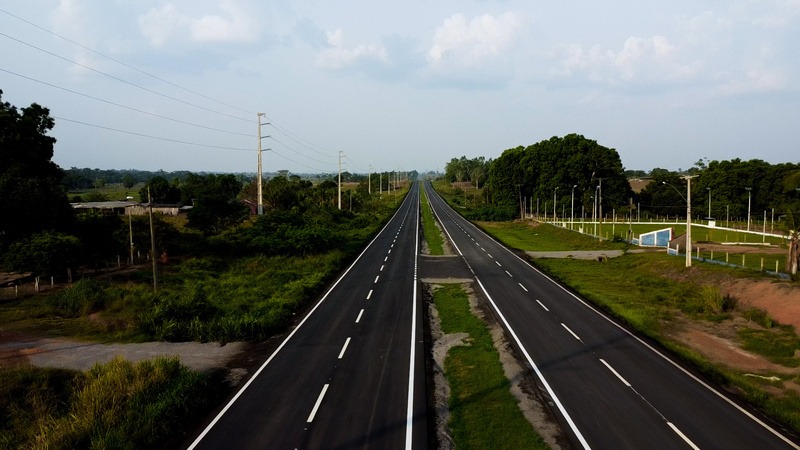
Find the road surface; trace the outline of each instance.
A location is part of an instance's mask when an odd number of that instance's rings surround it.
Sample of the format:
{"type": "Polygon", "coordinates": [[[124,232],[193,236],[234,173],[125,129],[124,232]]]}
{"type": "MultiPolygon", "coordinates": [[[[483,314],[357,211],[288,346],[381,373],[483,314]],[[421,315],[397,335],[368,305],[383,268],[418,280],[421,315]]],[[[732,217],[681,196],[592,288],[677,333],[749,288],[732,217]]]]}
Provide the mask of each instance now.
{"type": "Polygon", "coordinates": [[[190,449],[219,449],[370,448],[393,449],[427,447],[427,431],[422,316],[420,288],[416,273],[418,247],[419,186],[415,184],[393,218],[254,375],[190,445],[190,449]]]}
{"type": "Polygon", "coordinates": [[[563,428],[577,448],[644,449],[648,448],[753,449],[800,448],[765,419],[731,399],[645,341],[636,337],[607,316],[559,285],[454,212],[426,182],[425,188],[436,216],[474,276],[478,291],[485,296],[508,335],[535,374],[541,389],[550,400],[563,428]]]}

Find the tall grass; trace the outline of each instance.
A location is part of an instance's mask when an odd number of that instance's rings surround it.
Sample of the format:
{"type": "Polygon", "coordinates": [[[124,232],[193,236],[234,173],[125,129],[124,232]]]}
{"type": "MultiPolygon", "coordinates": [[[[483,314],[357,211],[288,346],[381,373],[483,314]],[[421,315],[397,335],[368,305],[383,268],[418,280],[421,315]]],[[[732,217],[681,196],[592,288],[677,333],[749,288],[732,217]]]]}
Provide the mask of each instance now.
{"type": "Polygon", "coordinates": [[[0,448],[60,449],[131,449],[163,447],[182,426],[181,418],[203,405],[214,395],[207,376],[189,371],[174,358],[132,363],[118,358],[106,364],[96,366],[84,373],[47,369],[3,369],[0,373],[0,416],[4,419],[0,434],[0,448]]]}

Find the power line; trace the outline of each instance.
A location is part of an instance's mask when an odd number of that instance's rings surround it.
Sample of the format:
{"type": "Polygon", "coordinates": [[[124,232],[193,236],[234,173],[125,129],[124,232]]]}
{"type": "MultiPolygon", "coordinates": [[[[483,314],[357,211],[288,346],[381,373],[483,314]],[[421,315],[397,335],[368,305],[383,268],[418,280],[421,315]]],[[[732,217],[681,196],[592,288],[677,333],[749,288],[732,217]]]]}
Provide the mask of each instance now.
{"type": "Polygon", "coordinates": [[[271,136],[271,140],[284,147],[290,151],[298,155],[308,159],[315,162],[328,165],[335,165],[335,162],[323,161],[303,154],[297,151],[271,136]]]}
{"type": "Polygon", "coordinates": [[[72,119],[56,116],[51,116],[55,119],[100,129],[141,137],[193,146],[217,149],[238,151],[251,152],[255,152],[251,149],[239,148],[222,146],[218,146],[198,143],[150,135],[146,134],[113,128],[72,119]]]}
{"type": "Polygon", "coordinates": [[[136,84],[110,74],[106,73],[57,54],[21,40],[0,32],[0,36],[2,36],[34,49],[70,63],[110,78],[120,82],[154,94],[183,104],[189,106],[219,115],[247,122],[251,122],[251,120],[218,111],[176,98],[136,84]]]}
{"type": "Polygon", "coordinates": [[[77,95],[125,109],[158,118],[163,119],[182,124],[219,132],[248,137],[254,137],[250,134],[230,131],[184,121],[135,108],[117,103],[57,85],[4,69],[0,67],[0,71],[41,84],[77,95]]]}
{"type": "Polygon", "coordinates": [[[335,151],[312,143],[279,126],[270,118],[268,118],[271,126],[291,140],[300,145],[320,155],[334,158],[337,156],[334,154],[321,152],[311,147],[313,146],[316,147],[333,152],[335,151]]]}
{"type": "Polygon", "coordinates": [[[77,42],[20,17],[0,8],[0,12],[4,13],[14,18],[66,41],[86,50],[110,60],[130,69],[177,88],[210,101],[238,110],[238,111],[250,114],[251,112],[246,110],[184,87],[128,64],[77,42]]]}

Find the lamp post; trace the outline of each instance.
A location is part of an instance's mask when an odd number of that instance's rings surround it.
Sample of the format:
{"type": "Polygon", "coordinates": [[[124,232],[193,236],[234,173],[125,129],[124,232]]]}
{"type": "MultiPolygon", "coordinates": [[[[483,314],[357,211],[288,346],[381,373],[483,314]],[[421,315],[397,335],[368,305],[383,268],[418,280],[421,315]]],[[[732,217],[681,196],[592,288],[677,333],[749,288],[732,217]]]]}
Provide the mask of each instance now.
{"type": "Polygon", "coordinates": [[[708,195],[708,214],[707,219],[710,220],[711,220],[711,188],[709,187],[707,187],[708,195]]]}
{"type": "MultiPolygon", "coordinates": [[[[687,194],[684,198],[687,203],[687,214],[686,247],[686,254],[685,267],[691,267],[692,263],[691,256],[692,251],[691,230],[691,179],[698,176],[688,176],[681,177],[687,181],[687,194]]],[[[661,182],[672,187],[683,197],[676,187],[666,182],[661,182]]]]}
{"type": "Polygon", "coordinates": [[[750,187],[745,187],[748,193],[748,205],[747,226],[747,231],[750,231],[750,225],[751,205],[751,192],[752,188],[750,187]]]}
{"type": "Polygon", "coordinates": [[[571,229],[574,228],[574,193],[575,189],[578,185],[576,184],[572,186],[571,199],[571,222],[570,220],[571,229]]]}
{"type": "Polygon", "coordinates": [[[556,221],[556,198],[557,190],[560,188],[557,186],[554,191],[554,202],[553,206],[554,210],[553,218],[554,224],[556,221]]]}

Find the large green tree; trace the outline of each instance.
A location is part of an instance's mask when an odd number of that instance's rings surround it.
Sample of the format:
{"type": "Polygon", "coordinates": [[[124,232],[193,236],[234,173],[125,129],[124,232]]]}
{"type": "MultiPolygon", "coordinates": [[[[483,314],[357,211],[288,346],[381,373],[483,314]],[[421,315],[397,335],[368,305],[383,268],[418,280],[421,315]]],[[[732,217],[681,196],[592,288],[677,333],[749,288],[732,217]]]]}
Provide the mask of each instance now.
{"type": "Polygon", "coordinates": [[[0,91],[0,250],[5,249],[12,242],[38,232],[49,230],[67,230],[71,228],[73,215],[64,189],[61,183],[64,173],[52,160],[56,138],[46,135],[54,126],[54,121],[49,114],[49,110],[35,103],[28,107],[19,109],[6,102],[2,102],[2,91],[0,91]]]}
{"type": "Polygon", "coordinates": [[[560,217],[563,211],[570,215],[574,187],[576,217],[580,212],[581,204],[591,212],[597,188],[601,186],[604,212],[611,213],[612,209],[622,210],[628,206],[633,195],[624,173],[624,169],[617,151],[603,146],[579,134],[570,134],[563,137],[554,137],[526,147],[518,147],[507,150],[491,164],[488,183],[493,200],[499,204],[519,204],[520,198],[539,199],[542,208],[547,203],[548,211],[552,213],[554,196],[556,204],[556,211],[560,217]]]}
{"type": "Polygon", "coordinates": [[[247,217],[248,210],[238,198],[243,185],[235,175],[228,174],[224,175],[217,175],[213,174],[203,175],[189,174],[181,190],[183,204],[194,205],[188,214],[188,226],[202,231],[207,234],[213,234],[218,233],[228,227],[238,224],[247,217]]]}

